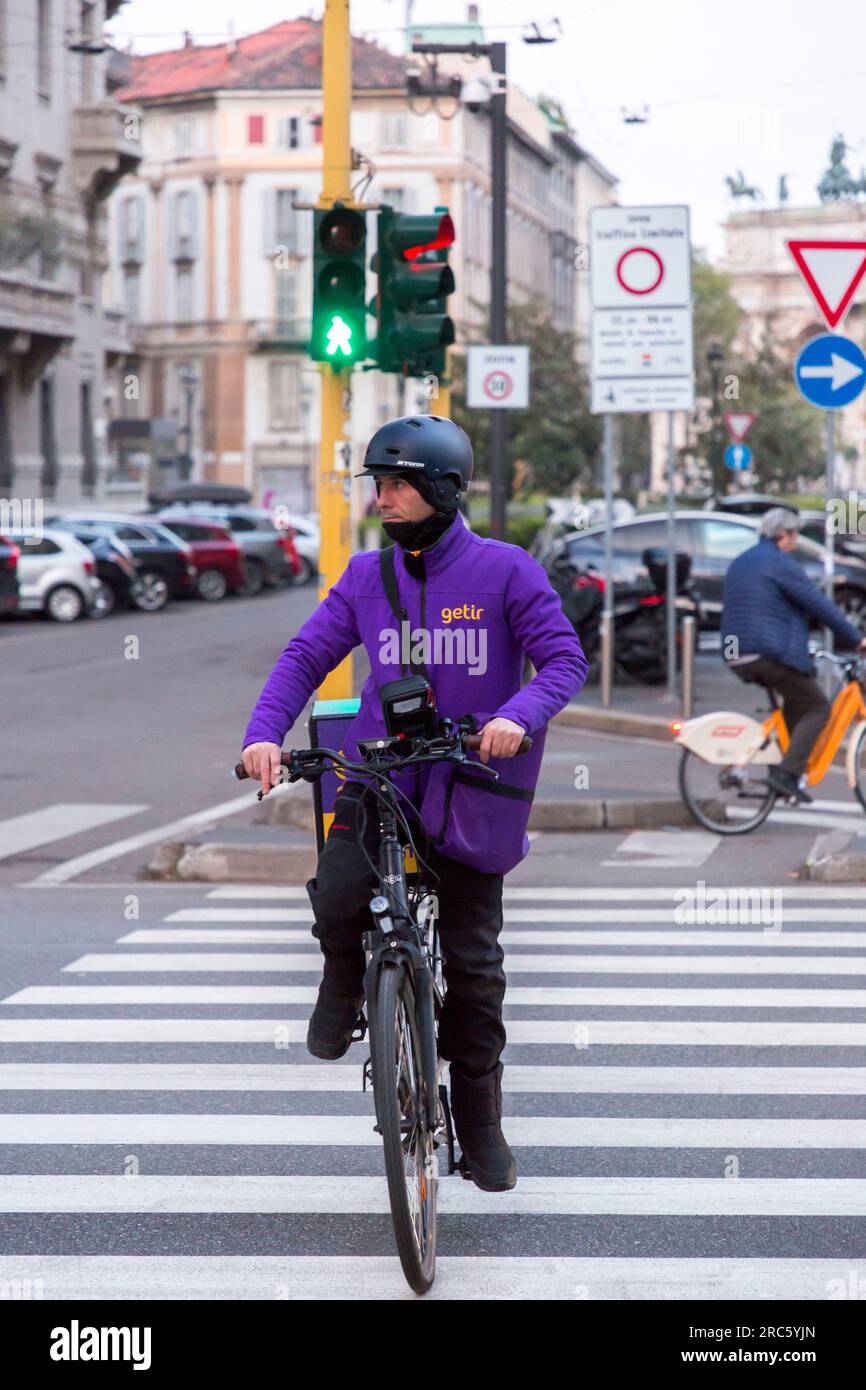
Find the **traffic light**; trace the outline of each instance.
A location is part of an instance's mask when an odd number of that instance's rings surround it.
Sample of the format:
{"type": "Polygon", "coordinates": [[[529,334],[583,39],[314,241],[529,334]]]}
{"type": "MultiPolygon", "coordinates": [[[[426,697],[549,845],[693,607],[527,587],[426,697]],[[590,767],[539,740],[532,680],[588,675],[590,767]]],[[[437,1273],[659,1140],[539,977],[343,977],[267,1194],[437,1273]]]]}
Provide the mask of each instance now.
{"type": "Polygon", "coordinates": [[[366,221],[363,212],[336,203],[332,209],[314,209],[313,304],[310,355],[314,361],[330,362],[337,371],[366,357],[367,343],[365,317],[366,221]]]}
{"type": "Polygon", "coordinates": [[[442,208],[431,214],[415,215],[401,213],[384,206],[378,213],[378,248],[374,263],[378,278],[376,302],[377,334],[376,359],[381,370],[415,376],[432,372],[441,377],[445,369],[445,348],[454,342],[454,325],[447,313],[447,296],[456,288],[453,273],[447,262],[448,249],[455,241],[455,229],[450,215],[442,208]]]}

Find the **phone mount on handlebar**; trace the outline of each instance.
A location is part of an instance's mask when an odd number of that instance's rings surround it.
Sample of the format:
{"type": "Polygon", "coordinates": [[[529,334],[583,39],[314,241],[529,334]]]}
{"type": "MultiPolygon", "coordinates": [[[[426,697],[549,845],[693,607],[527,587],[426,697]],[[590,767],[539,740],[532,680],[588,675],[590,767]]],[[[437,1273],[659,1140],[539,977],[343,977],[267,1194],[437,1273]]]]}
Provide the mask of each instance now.
{"type": "Polygon", "coordinates": [[[438,733],[436,711],[435,694],[430,684],[423,676],[415,674],[383,684],[379,693],[386,728],[389,735],[419,736],[433,739],[438,733]]]}

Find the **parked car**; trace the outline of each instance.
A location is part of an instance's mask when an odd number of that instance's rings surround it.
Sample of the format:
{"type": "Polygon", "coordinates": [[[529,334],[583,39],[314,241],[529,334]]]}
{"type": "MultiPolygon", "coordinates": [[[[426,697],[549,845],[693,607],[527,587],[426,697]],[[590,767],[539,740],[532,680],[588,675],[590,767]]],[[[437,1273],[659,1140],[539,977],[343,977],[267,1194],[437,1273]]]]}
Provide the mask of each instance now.
{"type": "Polygon", "coordinates": [[[90,533],[113,536],[126,543],[133,555],[138,573],[138,581],[132,593],[132,600],[137,608],[150,612],[161,610],[170,598],[193,596],[197,574],[189,546],[153,517],[127,517],[110,514],[88,513],[84,515],[73,514],[55,519],[52,524],[74,532],[84,530],[90,533]]]}
{"type": "Polygon", "coordinates": [[[96,574],[99,584],[96,601],[92,613],[94,617],[106,616],[119,606],[128,606],[133,600],[132,595],[138,580],[138,573],[132,552],[124,542],[111,535],[91,532],[84,528],[70,532],[91,551],[96,562],[96,574]]]}
{"type": "MultiPolygon", "coordinates": [[[[718,510],[735,512],[742,515],[761,515],[772,507],[786,504],[784,498],[776,498],[765,495],[744,493],[718,499],[718,510]]],[[[819,507],[809,508],[797,507],[801,523],[801,535],[821,546],[825,540],[825,511],[819,507]]],[[[857,530],[835,532],[834,551],[866,561],[866,533],[857,530]]]]}
{"type": "Polygon", "coordinates": [[[302,586],[314,579],[318,573],[321,538],[318,518],[291,513],[286,514],[280,510],[276,518],[278,526],[285,520],[288,525],[299,560],[298,570],[288,581],[295,586],[302,586]]]}
{"type": "Polygon", "coordinates": [[[163,520],[165,515],[175,517],[181,514],[203,518],[212,518],[227,526],[243,552],[247,578],[243,592],[250,595],[259,593],[266,585],[275,585],[292,578],[298,566],[298,557],[288,533],[276,526],[269,511],[249,506],[227,506],[217,503],[194,502],[183,506],[177,501],[171,508],[160,511],[154,520],[163,520]]]}
{"type": "MultiPolygon", "coordinates": [[[[723,512],[679,511],[675,514],[675,548],[692,556],[691,579],[699,595],[704,624],[718,627],[722,606],[724,579],[729,565],[736,556],[758,540],[759,521],[757,517],[729,515],[723,512]]],[[[652,513],[614,525],[613,570],[615,586],[632,585],[643,571],[641,556],[646,547],[667,547],[667,518],[665,513],[652,513]]],[[[866,631],[866,563],[848,555],[835,557],[835,600],[857,626],[866,631]]],[[[574,567],[604,573],[604,526],[571,533],[559,542],[551,559],[565,551],[574,567]]],[[[823,583],[823,547],[801,537],[795,553],[810,576],[818,583],[823,583]]]]}
{"type": "Polygon", "coordinates": [[[759,516],[774,507],[786,505],[785,498],[751,492],[710,496],[703,502],[703,511],[729,511],[738,515],[759,516]]]}
{"type": "Polygon", "coordinates": [[[17,567],[19,586],[19,611],[39,612],[57,622],[71,622],[91,612],[96,602],[99,589],[95,560],[88,548],[69,532],[59,528],[42,528],[38,534],[12,531],[6,533],[19,549],[17,567]]]}
{"type": "Polygon", "coordinates": [[[10,614],[17,611],[19,604],[18,562],[20,549],[14,541],[0,534],[0,614],[10,614]]]}
{"type": "Polygon", "coordinates": [[[198,572],[196,586],[197,595],[205,601],[219,601],[228,593],[242,592],[246,583],[246,570],[242,551],[227,527],[210,518],[190,516],[183,512],[177,515],[165,512],[161,514],[163,524],[189,546],[198,572]]]}

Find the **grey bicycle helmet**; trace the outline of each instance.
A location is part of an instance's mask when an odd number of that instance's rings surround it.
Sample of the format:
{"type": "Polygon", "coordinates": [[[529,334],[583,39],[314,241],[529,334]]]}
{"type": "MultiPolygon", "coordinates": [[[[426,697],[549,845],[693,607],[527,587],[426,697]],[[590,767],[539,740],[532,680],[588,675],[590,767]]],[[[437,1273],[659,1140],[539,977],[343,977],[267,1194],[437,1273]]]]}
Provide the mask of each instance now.
{"type": "MultiPolygon", "coordinates": [[[[467,433],[452,420],[433,415],[409,415],[386,422],[374,434],[368,443],[362,473],[355,476],[379,476],[387,474],[422,475],[428,484],[427,491],[440,501],[438,484],[448,478],[454,479],[458,496],[467,489],[473,474],[473,449],[467,433]]],[[[453,487],[442,488],[442,500],[453,496],[453,487]]]]}

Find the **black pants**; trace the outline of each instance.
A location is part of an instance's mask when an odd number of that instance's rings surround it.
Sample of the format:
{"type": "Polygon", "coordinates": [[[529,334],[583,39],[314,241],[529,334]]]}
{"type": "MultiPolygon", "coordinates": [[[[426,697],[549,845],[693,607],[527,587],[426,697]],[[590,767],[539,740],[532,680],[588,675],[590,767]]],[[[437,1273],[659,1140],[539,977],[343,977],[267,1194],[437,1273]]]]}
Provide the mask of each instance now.
{"type": "MultiPolygon", "coordinates": [[[[498,940],[502,925],[502,875],[484,873],[436,853],[412,827],[418,852],[438,875],[438,922],[447,990],[439,1030],[440,1056],[459,1065],[471,1077],[484,1075],[496,1066],[506,1040],[501,1010],[507,981],[503,969],[503,952],[498,940]]],[[[372,924],[368,903],[379,886],[358,842],[359,784],[348,782],[337,797],[333,824],[318,861],[316,875],[306,885],[316,919],[313,931],[324,956],[324,975],[340,994],[361,995],[365,961],[361,936],[372,924]]],[[[376,799],[369,794],[363,799],[367,817],[364,842],[374,864],[378,864],[379,824],[376,799]]]]}
{"type": "Polygon", "coordinates": [[[781,759],[780,767],[798,777],[805,771],[811,751],[829,715],[830,705],[814,677],[770,659],[761,657],[742,666],[733,665],[731,668],[741,680],[773,689],[782,697],[786,722],[790,737],[789,750],[781,759]]]}

